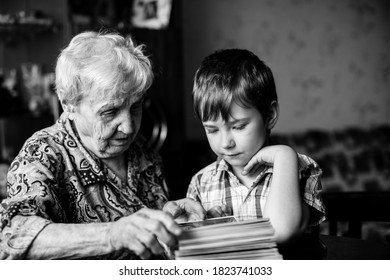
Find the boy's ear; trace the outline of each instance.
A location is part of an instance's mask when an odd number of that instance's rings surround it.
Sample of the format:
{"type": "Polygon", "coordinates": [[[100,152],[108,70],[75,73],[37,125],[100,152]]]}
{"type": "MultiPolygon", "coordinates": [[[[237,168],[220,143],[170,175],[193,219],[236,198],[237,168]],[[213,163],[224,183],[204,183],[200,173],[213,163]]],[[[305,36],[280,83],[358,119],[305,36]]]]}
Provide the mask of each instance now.
{"type": "Polygon", "coordinates": [[[269,110],[267,116],[267,123],[268,129],[272,129],[276,124],[279,116],[279,105],[277,101],[272,101],[272,102],[270,105],[269,110]]]}

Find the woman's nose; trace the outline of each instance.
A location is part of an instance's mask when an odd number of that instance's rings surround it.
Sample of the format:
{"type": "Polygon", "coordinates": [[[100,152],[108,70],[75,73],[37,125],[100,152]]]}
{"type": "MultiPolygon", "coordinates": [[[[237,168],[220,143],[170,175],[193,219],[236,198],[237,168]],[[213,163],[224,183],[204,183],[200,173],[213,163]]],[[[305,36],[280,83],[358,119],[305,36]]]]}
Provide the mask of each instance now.
{"type": "Polygon", "coordinates": [[[118,128],[118,130],[126,134],[131,134],[133,130],[132,117],[130,112],[123,112],[120,117],[120,124],[118,128]]]}

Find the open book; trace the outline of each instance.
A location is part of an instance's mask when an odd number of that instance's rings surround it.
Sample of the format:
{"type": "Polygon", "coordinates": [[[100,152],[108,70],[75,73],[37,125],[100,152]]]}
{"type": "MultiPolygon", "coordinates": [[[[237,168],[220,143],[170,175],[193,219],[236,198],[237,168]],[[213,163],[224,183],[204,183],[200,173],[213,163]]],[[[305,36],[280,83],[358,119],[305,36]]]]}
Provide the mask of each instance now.
{"type": "Polygon", "coordinates": [[[234,216],[225,217],[180,224],[184,230],[183,234],[179,237],[178,249],[174,252],[174,257],[179,260],[192,259],[282,259],[282,255],[279,252],[274,237],[274,230],[268,218],[263,218],[254,220],[238,221],[234,216]]]}

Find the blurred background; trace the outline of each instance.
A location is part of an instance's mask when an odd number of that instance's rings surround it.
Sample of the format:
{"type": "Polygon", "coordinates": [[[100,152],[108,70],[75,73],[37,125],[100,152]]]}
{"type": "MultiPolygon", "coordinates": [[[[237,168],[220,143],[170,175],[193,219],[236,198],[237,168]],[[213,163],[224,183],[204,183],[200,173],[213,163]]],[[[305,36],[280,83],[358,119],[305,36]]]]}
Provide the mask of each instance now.
{"type": "MultiPolygon", "coordinates": [[[[201,124],[195,117],[192,108],[191,93],[193,76],[203,57],[219,48],[246,48],[252,50],[273,69],[280,102],[280,118],[273,132],[274,141],[291,145],[299,152],[305,153],[319,162],[324,172],[323,185],[325,192],[330,194],[351,193],[340,201],[329,198],[329,209],[346,212],[361,213],[359,218],[347,216],[344,220],[358,220],[375,208],[378,222],[373,225],[367,222],[357,235],[390,243],[389,226],[383,221],[389,216],[390,166],[390,2],[386,0],[144,0],[0,0],[0,148],[1,166],[6,166],[14,157],[27,137],[37,130],[53,123],[61,112],[52,85],[55,61],[60,51],[76,33],[86,30],[114,29],[134,37],[137,42],[146,44],[156,75],[156,80],[150,91],[150,99],[146,104],[143,132],[151,138],[151,144],[162,155],[173,200],[184,197],[192,174],[215,159],[208,145],[201,124]],[[339,203],[335,209],[332,203],[339,203]],[[356,192],[360,200],[355,199],[356,192]]],[[[337,228],[337,234],[352,234],[347,224],[337,228]]]]}

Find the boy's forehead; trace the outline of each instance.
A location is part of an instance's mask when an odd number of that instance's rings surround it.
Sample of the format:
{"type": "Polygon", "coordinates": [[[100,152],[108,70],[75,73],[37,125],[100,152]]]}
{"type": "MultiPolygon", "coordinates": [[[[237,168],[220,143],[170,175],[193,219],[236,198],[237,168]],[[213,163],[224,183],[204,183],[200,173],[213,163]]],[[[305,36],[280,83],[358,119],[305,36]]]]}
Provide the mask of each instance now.
{"type": "Polygon", "coordinates": [[[204,121],[203,120],[203,124],[207,124],[206,123],[210,124],[214,122],[233,122],[248,118],[249,117],[253,115],[253,113],[257,112],[257,109],[252,106],[245,106],[245,107],[236,103],[233,103],[230,107],[228,112],[227,119],[224,119],[221,112],[218,113],[216,118],[204,121]]]}
{"type": "Polygon", "coordinates": [[[233,102],[229,108],[228,121],[232,121],[239,120],[245,118],[246,118],[253,113],[253,110],[257,110],[255,107],[251,106],[245,106],[236,102],[233,102]]]}

